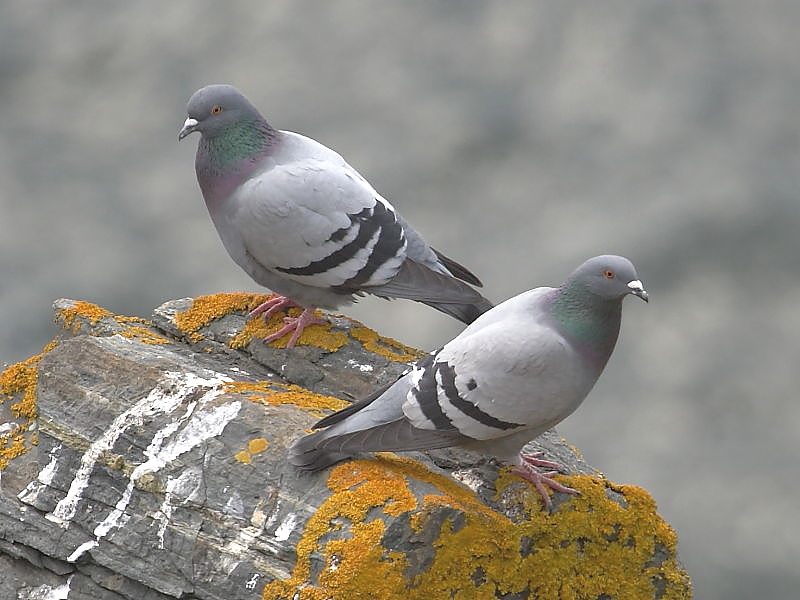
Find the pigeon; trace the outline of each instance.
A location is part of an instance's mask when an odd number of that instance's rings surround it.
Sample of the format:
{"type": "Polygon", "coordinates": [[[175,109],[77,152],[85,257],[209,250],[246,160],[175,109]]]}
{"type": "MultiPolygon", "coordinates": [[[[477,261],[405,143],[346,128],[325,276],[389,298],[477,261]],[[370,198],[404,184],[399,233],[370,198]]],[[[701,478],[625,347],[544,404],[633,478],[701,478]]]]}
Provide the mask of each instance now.
{"type": "Polygon", "coordinates": [[[623,298],[630,293],[648,302],[648,296],[631,262],[622,256],[606,255],[591,258],[578,267],[559,288],[541,287],[521,293],[486,312],[440,349],[426,356],[393,383],[366,398],[322,419],[313,427],[320,430],[296,440],[288,451],[288,461],[300,470],[317,471],[362,451],[407,451],[459,446],[514,464],[516,472],[534,485],[549,509],[552,504],[545,486],[567,493],[578,493],[550,478],[558,471],[539,472],[535,467],[558,469],[559,464],[541,459],[542,453],[520,453],[524,445],[573,413],[590,392],[612,354],[619,334],[623,298]]]}
{"type": "Polygon", "coordinates": [[[253,280],[279,294],[251,311],[250,318],[263,313],[265,320],[282,308],[298,306],[304,309],[298,318],[284,318],[285,326],[265,339],[271,341],[293,332],[287,346],[294,346],[306,326],[325,322],[315,316],[315,307],[335,309],[355,301],[355,297],[367,293],[386,298],[406,298],[427,304],[468,324],[494,305],[471,286],[482,286],[480,280],[464,267],[431,247],[355,169],[334,151],[309,138],[296,133],[274,129],[241,92],[229,85],[209,85],[193,93],[187,105],[188,116],[179,132],[179,141],[197,130],[200,134],[195,164],[197,179],[210,215],[229,255],[253,280]]]}

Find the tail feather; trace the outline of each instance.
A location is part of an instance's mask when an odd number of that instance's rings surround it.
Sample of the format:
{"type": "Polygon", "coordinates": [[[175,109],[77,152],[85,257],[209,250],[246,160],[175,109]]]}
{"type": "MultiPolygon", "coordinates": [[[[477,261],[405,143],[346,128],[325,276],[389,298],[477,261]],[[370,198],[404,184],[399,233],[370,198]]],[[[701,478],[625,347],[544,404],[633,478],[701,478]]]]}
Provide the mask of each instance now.
{"type": "Polygon", "coordinates": [[[465,283],[448,274],[435,271],[424,265],[411,260],[406,260],[392,279],[382,285],[366,287],[362,290],[375,295],[397,298],[403,298],[418,301],[432,301],[452,303],[472,303],[480,301],[482,297],[479,292],[465,283]]]}
{"type": "Polygon", "coordinates": [[[323,439],[325,431],[320,431],[315,433],[305,436],[296,441],[289,449],[287,455],[289,463],[301,470],[310,471],[318,471],[323,469],[349,457],[347,454],[339,454],[321,449],[316,445],[323,439]]]}
{"type": "Polygon", "coordinates": [[[320,449],[335,454],[347,454],[351,455],[359,452],[376,451],[392,451],[425,450],[451,446],[466,438],[455,430],[444,432],[433,430],[425,430],[414,427],[409,421],[405,418],[357,431],[331,435],[317,445],[320,449]]]}
{"type": "Polygon", "coordinates": [[[492,303],[469,285],[451,276],[433,270],[421,264],[407,259],[394,278],[385,284],[364,289],[372,294],[379,296],[410,299],[423,303],[454,317],[467,324],[473,322],[479,315],[493,307],[492,303]]]}
{"type": "Polygon", "coordinates": [[[439,260],[450,272],[453,276],[477,287],[483,287],[483,285],[479,278],[465,267],[452,259],[443,254],[434,248],[431,248],[439,260]]]}
{"type": "Polygon", "coordinates": [[[329,430],[319,431],[301,438],[290,447],[288,457],[290,464],[302,470],[313,471],[320,470],[360,452],[381,451],[425,450],[452,446],[468,440],[457,432],[441,432],[414,428],[405,418],[362,430],[337,434],[329,430]]]}
{"type": "Polygon", "coordinates": [[[313,425],[314,430],[328,427],[340,422],[370,405],[392,387],[400,379],[408,373],[407,370],[397,379],[382,387],[365,397],[321,419],[313,425]]]}
{"type": "Polygon", "coordinates": [[[482,300],[473,304],[442,303],[423,301],[422,302],[427,305],[453,317],[466,324],[471,323],[484,313],[494,307],[492,303],[483,297],[482,300]]]}

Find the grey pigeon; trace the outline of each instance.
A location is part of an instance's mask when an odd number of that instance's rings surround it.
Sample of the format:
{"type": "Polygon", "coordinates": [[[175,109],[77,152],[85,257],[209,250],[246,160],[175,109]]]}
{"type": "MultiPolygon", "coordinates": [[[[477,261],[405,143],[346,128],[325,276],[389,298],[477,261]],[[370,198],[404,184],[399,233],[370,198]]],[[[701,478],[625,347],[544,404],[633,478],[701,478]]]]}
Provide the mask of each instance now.
{"type": "Polygon", "coordinates": [[[293,347],[304,327],[321,321],[314,316],[314,307],[334,309],[354,301],[354,297],[365,292],[387,298],[404,298],[422,302],[469,324],[493,305],[468,284],[481,286],[480,280],[467,269],[432,248],[365,179],[338,154],[314,140],[293,132],[275,130],[241,92],[229,85],[211,85],[194,92],[187,105],[188,117],[179,133],[179,140],[197,130],[201,135],[196,156],[196,175],[210,215],[229,255],[256,282],[281,295],[257,307],[250,316],[262,314],[267,318],[284,307],[299,306],[305,309],[297,319],[285,318],[286,326],[267,338],[267,342],[293,332],[288,345],[293,347]]]}
{"type": "Polygon", "coordinates": [[[619,256],[607,255],[591,258],[578,267],[559,288],[540,287],[515,296],[485,313],[439,350],[425,357],[390,386],[319,421],[314,427],[321,430],[297,440],[289,450],[289,462],[302,470],[319,470],[361,451],[396,451],[432,449],[459,445],[513,463],[518,473],[533,483],[549,508],[550,500],[544,485],[569,493],[577,493],[551,479],[555,472],[540,473],[534,466],[557,468],[558,464],[539,459],[540,454],[521,454],[522,446],[569,416],[590,392],[612,354],[619,333],[623,297],[631,293],[646,301],[648,297],[630,260],[619,256]]]}

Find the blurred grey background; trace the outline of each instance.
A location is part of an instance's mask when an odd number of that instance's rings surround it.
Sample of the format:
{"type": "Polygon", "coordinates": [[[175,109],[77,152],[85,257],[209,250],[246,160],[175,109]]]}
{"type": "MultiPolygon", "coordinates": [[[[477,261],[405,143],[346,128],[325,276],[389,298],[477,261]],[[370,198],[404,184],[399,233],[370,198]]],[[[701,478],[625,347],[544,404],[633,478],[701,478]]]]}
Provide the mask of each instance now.
{"type": "MultiPolygon", "coordinates": [[[[192,169],[197,136],[176,142],[188,97],[202,84],[230,82],[245,92],[275,126],[309,135],[340,152],[436,246],[482,276],[487,296],[498,301],[537,285],[556,284],[586,257],[601,253],[621,253],[633,259],[653,299],[649,305],[627,300],[620,346],[591,397],[559,430],[614,481],[647,487],[680,537],[679,551],[695,585],[697,599],[794,598],[800,583],[800,406],[797,388],[800,287],[800,3],[793,1],[573,1],[235,2],[190,1],[117,3],[27,1],[0,5],[0,363],[13,363],[37,352],[53,335],[50,301],[63,296],[95,302],[117,313],[144,316],[166,299],[257,288],[228,258],[208,218],[192,169]]],[[[351,313],[383,333],[430,350],[455,336],[461,325],[419,304],[366,298],[351,313]]]]}

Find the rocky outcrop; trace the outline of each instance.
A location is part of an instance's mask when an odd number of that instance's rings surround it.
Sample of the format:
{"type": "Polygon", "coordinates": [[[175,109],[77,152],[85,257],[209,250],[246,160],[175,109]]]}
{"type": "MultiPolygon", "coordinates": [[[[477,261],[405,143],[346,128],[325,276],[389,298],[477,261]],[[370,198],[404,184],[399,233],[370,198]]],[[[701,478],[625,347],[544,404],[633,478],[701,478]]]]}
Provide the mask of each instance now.
{"type": "Polygon", "coordinates": [[[359,457],[317,474],[298,473],[285,462],[285,448],[321,416],[395,378],[421,353],[386,338],[343,316],[330,315],[331,325],[308,328],[297,348],[285,349],[261,339],[279,323],[244,319],[257,295],[228,294],[169,302],[156,310],[151,321],[119,316],[86,302],[56,301],[56,316],[67,332],[38,355],[3,372],[0,385],[0,599],[164,600],[173,598],[210,599],[503,598],[677,599],[690,597],[689,579],[676,560],[676,537],[644,489],[612,483],[582,461],[578,452],[552,431],[533,442],[570,472],[563,480],[582,492],[577,498],[556,494],[550,514],[527,484],[493,461],[457,450],[359,457]]]}

